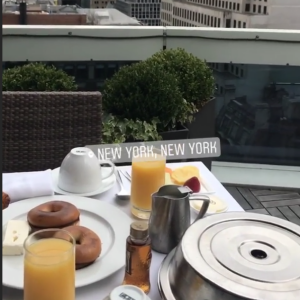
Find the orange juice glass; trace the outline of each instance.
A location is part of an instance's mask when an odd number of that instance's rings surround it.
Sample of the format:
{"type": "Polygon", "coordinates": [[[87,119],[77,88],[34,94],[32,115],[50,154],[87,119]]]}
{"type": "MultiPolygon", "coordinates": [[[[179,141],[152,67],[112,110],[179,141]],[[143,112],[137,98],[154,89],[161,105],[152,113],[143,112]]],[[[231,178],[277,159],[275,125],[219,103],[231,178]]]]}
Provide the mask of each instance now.
{"type": "Polygon", "coordinates": [[[24,241],[24,300],[75,300],[75,249],[76,243],[74,239],[67,231],[59,229],[44,229],[36,232],[32,234],[24,241]]]}
{"type": "Polygon", "coordinates": [[[165,184],[165,178],[166,158],[163,153],[160,149],[154,149],[145,153],[133,152],[132,164],[131,181],[131,210],[132,214],[138,218],[143,219],[149,219],[151,211],[152,200],[151,199],[151,195],[156,192],[159,188],[165,184]]]}

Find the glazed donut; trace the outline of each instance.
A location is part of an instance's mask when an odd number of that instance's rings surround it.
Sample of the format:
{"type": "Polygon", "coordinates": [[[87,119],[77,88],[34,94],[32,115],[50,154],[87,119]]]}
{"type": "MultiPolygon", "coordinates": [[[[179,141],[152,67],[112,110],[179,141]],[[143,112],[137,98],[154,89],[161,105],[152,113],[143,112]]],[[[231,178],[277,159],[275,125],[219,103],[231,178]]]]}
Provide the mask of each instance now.
{"type": "Polygon", "coordinates": [[[80,214],[79,210],[72,204],[68,202],[60,201],[51,201],[40,205],[32,209],[28,213],[27,218],[28,222],[31,227],[33,231],[50,228],[61,228],[66,227],[72,225],[79,224],[79,220],[80,214]]]}
{"type": "MultiPolygon", "coordinates": [[[[81,226],[70,226],[62,229],[67,231],[74,238],[76,242],[76,249],[75,253],[76,257],[75,260],[76,266],[76,270],[81,269],[90,265],[100,256],[101,252],[101,241],[97,234],[91,230],[85,227],[81,226]]],[[[70,236],[66,234],[62,231],[56,233],[53,237],[58,238],[64,239],[70,241],[70,236]]]]}

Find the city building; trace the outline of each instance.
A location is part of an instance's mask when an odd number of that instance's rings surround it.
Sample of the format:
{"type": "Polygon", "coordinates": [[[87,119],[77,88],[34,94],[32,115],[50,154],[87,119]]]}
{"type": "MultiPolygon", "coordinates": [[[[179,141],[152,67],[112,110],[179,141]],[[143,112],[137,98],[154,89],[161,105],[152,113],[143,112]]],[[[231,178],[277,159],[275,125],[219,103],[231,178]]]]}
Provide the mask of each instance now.
{"type": "Polygon", "coordinates": [[[115,1],[99,0],[90,0],[90,8],[106,8],[108,4],[110,4],[114,5],[115,3],[115,1]]]}
{"type": "Polygon", "coordinates": [[[182,0],[162,0],[161,7],[161,19],[162,25],[171,26],[201,26],[231,28],[253,28],[276,29],[300,29],[300,0],[182,0]]]}
{"type": "Polygon", "coordinates": [[[87,24],[92,25],[100,25],[105,26],[103,25],[112,26],[139,26],[142,24],[136,19],[128,16],[124,14],[116,9],[112,8],[100,9],[90,9],[78,8],[77,11],[80,14],[85,14],[87,17],[87,24]]]}
{"type": "Polygon", "coordinates": [[[78,5],[82,7],[83,8],[90,8],[94,9],[101,8],[107,8],[109,4],[113,5],[115,4],[115,0],[55,0],[57,1],[57,5],[78,5]]]}
{"type": "Polygon", "coordinates": [[[152,26],[160,26],[161,24],[160,18],[161,18],[160,14],[161,2],[160,0],[117,0],[114,7],[120,11],[128,16],[133,17],[140,21],[145,25],[152,26]]]}
{"type": "Polygon", "coordinates": [[[2,22],[3,25],[15,25],[19,24],[28,25],[87,25],[118,26],[137,26],[141,25],[139,21],[126,15],[115,9],[90,9],[82,8],[76,5],[53,5],[52,0],[37,0],[40,2],[18,4],[14,2],[5,3],[3,7],[2,22]]]}

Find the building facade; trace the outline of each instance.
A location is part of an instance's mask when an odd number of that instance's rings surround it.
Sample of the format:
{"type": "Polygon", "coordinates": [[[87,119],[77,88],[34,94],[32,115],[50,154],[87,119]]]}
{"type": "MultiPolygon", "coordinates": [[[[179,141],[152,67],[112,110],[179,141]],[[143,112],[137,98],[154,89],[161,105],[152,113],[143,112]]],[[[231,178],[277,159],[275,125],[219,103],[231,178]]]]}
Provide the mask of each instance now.
{"type": "Polygon", "coordinates": [[[90,0],[90,8],[95,8],[93,9],[102,8],[106,8],[109,4],[114,6],[115,2],[114,0],[90,0]]]}
{"type": "Polygon", "coordinates": [[[160,26],[161,22],[160,18],[161,18],[160,12],[161,2],[160,0],[116,0],[115,8],[130,17],[135,18],[145,25],[150,26],[160,26]]]}
{"type": "Polygon", "coordinates": [[[91,25],[114,26],[139,26],[141,25],[139,21],[126,15],[115,9],[98,9],[82,8],[76,5],[53,5],[52,0],[51,3],[35,4],[25,4],[25,10],[20,10],[18,3],[10,3],[3,7],[2,22],[3,25],[17,25],[21,24],[26,25],[91,25]]]}
{"type": "Polygon", "coordinates": [[[281,29],[300,29],[300,1],[296,0],[179,0],[162,0],[161,11],[161,19],[162,25],[171,26],[199,26],[231,28],[258,28],[281,29]]]}

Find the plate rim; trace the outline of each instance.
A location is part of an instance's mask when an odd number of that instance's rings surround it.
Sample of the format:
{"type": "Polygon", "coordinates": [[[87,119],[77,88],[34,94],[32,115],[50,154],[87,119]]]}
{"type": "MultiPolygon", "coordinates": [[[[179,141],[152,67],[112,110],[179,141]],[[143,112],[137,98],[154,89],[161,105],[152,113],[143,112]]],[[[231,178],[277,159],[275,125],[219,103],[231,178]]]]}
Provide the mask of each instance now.
{"type": "Polygon", "coordinates": [[[109,177],[104,180],[106,180],[111,177],[114,179],[108,184],[103,187],[102,186],[103,184],[96,190],[92,192],[80,194],[75,194],[70,192],[64,191],[58,187],[57,181],[58,183],[58,178],[60,167],[56,168],[51,170],[51,174],[53,190],[56,194],[68,196],[73,195],[80,197],[90,197],[94,196],[99,195],[109,190],[113,187],[117,180],[117,179],[114,173],[109,177]],[[57,179],[56,181],[54,178],[55,176],[57,179]]]}
{"type": "MultiPolygon", "coordinates": [[[[116,256],[120,256],[120,247],[124,246],[124,256],[125,254],[126,240],[132,220],[127,214],[117,207],[107,202],[91,198],[78,196],[60,195],[62,201],[71,202],[80,209],[91,212],[104,219],[111,227],[114,233],[114,242],[109,252],[105,256],[105,261],[110,261],[110,255],[116,263],[112,269],[103,276],[99,276],[99,273],[93,273],[92,279],[79,283],[75,281],[75,288],[78,288],[89,285],[102,280],[108,277],[124,267],[125,263],[125,257],[123,262],[117,262],[116,256]],[[106,213],[99,214],[98,210],[103,212],[105,207],[111,210],[112,213],[106,213]],[[117,241],[119,237],[124,234],[124,240],[117,241]],[[79,202],[83,200],[83,206],[79,203],[74,204],[74,200],[79,202]],[[126,221],[127,226],[124,226],[126,221]],[[93,208],[88,209],[89,206],[93,208]],[[119,221],[123,219],[122,223],[119,221]],[[109,220],[109,216],[112,216],[109,220]]],[[[2,224],[2,229],[7,223],[7,222],[22,213],[26,208],[17,210],[18,205],[22,205],[34,207],[44,202],[57,200],[57,195],[53,196],[47,196],[32,198],[28,198],[11,204],[7,209],[3,211],[2,224]],[[31,206],[31,202],[35,201],[31,206]]],[[[24,286],[17,285],[13,285],[4,281],[4,275],[2,284],[7,287],[22,290],[24,286]]],[[[109,267],[113,264],[108,263],[109,267]]],[[[5,271],[3,268],[3,275],[5,271]]],[[[87,270],[86,268],[81,270],[87,270]]]]}
{"type": "MultiPolygon", "coordinates": [[[[228,203],[226,201],[219,197],[215,195],[211,195],[219,198],[220,198],[221,202],[222,202],[226,205],[224,209],[220,211],[216,211],[212,212],[210,211],[206,212],[206,215],[211,215],[223,213],[228,211],[229,207],[228,203]]],[[[196,209],[193,204],[193,201],[197,201],[198,200],[194,200],[190,201],[190,206],[191,208],[196,214],[199,213],[199,210],[196,209]]]]}

